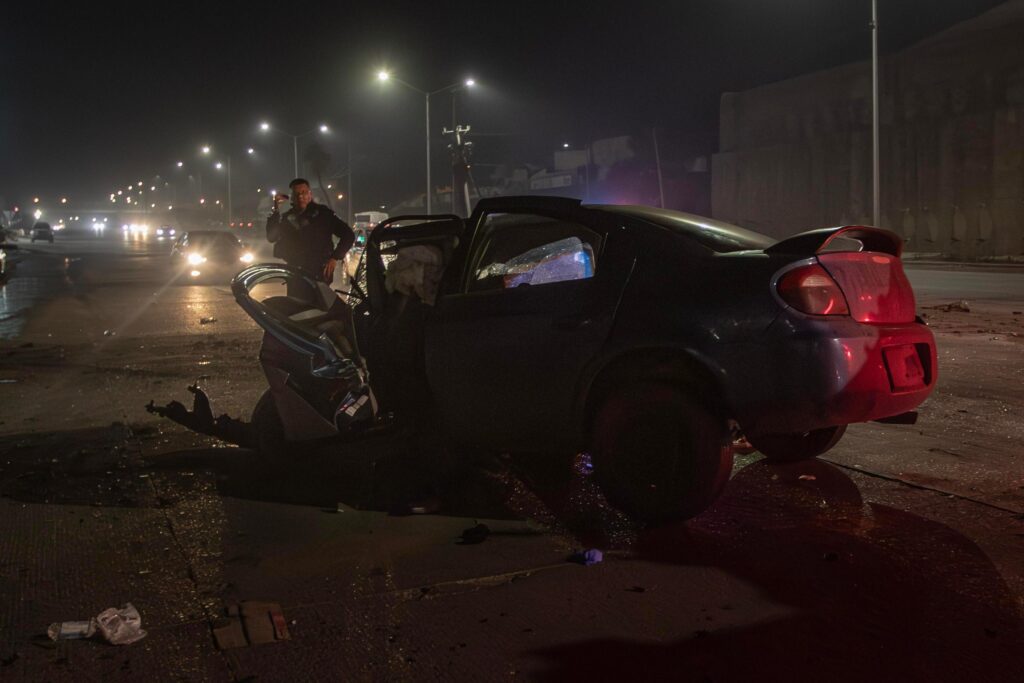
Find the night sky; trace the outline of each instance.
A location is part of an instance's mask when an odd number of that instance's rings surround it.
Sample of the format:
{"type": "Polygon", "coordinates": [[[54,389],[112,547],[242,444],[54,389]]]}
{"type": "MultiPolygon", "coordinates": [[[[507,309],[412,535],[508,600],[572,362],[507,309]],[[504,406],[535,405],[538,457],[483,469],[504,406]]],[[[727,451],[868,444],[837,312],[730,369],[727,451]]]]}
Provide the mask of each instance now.
{"type": "MultiPolygon", "coordinates": [[[[34,194],[97,201],[134,179],[174,178],[176,160],[199,164],[198,147],[205,143],[233,157],[235,194],[254,196],[256,186],[287,182],[292,173],[291,138],[261,134],[257,123],[266,118],[282,129],[301,134],[326,120],[335,132],[324,144],[334,169],[346,167],[346,141],[352,141],[356,195],[374,202],[394,201],[423,187],[423,97],[394,84],[381,87],[374,75],[382,64],[419,89],[436,90],[472,75],[481,85],[458,98],[459,122],[473,125],[480,164],[518,157],[542,162],[563,140],[577,145],[598,137],[633,133],[656,126],[677,132],[699,152],[715,150],[720,93],[743,89],[870,56],[870,0],[701,0],[690,2],[591,2],[360,3],[191,3],[78,4],[21,3],[4,9],[2,48],[3,93],[0,102],[0,196],[7,205],[34,194]]],[[[882,52],[891,52],[1001,3],[996,0],[879,0],[882,52]]],[[[451,122],[451,95],[438,95],[431,109],[436,129],[451,122]]],[[[206,160],[206,184],[212,188],[218,177],[206,160]]]]}

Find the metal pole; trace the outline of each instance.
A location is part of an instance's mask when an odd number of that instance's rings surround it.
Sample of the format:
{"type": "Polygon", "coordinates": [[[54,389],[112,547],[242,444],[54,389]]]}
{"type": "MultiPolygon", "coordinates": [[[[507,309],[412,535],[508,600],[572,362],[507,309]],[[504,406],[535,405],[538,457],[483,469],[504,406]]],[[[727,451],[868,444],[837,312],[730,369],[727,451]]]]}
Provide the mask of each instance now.
{"type": "Polygon", "coordinates": [[[229,227],[232,222],[232,193],[231,170],[231,158],[229,154],[227,157],[227,210],[229,227]]]}
{"type": "Polygon", "coordinates": [[[348,223],[351,227],[353,219],[352,186],[352,175],[353,171],[352,162],[352,150],[351,139],[347,142],[348,162],[347,196],[347,211],[348,223]]]}
{"type": "Polygon", "coordinates": [[[429,107],[430,93],[425,93],[425,102],[426,142],[426,212],[429,216],[431,212],[431,175],[430,152],[430,126],[429,107]]]}
{"type": "Polygon", "coordinates": [[[656,128],[652,127],[652,134],[656,159],[656,164],[660,202],[660,207],[665,209],[665,204],[662,173],[660,161],[660,154],[656,132],[656,128]]]}
{"type": "Polygon", "coordinates": [[[878,61],[878,34],[877,11],[877,0],[872,0],[872,89],[873,111],[873,224],[880,227],[880,176],[879,167],[880,161],[879,128],[878,61]]]}
{"type": "Polygon", "coordinates": [[[292,136],[293,138],[294,169],[294,178],[299,177],[298,156],[297,148],[297,144],[298,136],[292,136]]]}

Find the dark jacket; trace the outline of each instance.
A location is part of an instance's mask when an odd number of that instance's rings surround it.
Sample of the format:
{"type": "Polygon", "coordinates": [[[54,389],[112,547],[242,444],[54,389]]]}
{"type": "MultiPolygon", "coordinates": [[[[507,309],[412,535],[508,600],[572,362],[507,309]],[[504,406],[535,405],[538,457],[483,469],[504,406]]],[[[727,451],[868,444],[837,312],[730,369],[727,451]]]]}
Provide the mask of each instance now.
{"type": "Polygon", "coordinates": [[[352,229],[326,206],[311,202],[301,214],[294,207],[284,214],[274,213],[267,218],[266,231],[268,241],[274,244],[273,256],[283,259],[287,264],[302,267],[318,277],[329,258],[342,259],[354,242],[355,237],[352,229]],[[335,236],[339,239],[336,246],[333,240],[335,236]]]}

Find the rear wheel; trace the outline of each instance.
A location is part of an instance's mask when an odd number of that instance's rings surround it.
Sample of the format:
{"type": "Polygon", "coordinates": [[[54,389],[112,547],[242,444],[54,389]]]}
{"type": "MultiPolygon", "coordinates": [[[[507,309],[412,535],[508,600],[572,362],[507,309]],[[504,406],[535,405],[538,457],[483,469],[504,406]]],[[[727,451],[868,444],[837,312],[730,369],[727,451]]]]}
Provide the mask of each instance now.
{"type": "Polygon", "coordinates": [[[732,465],[732,452],[726,424],[679,388],[671,385],[651,382],[637,384],[609,396],[599,408],[595,419],[591,452],[595,474],[609,503],[647,525],[656,525],[690,518],[705,510],[720,493],[728,479],[732,465]]]}
{"type": "Polygon", "coordinates": [[[751,444],[769,460],[781,462],[794,462],[813,458],[827,452],[839,442],[846,430],[846,424],[803,432],[787,434],[771,434],[747,437],[751,444]]]}
{"type": "Polygon", "coordinates": [[[257,449],[262,457],[269,459],[277,458],[285,453],[287,443],[281,419],[271,391],[267,389],[259,399],[253,411],[251,420],[256,439],[257,449]]]}

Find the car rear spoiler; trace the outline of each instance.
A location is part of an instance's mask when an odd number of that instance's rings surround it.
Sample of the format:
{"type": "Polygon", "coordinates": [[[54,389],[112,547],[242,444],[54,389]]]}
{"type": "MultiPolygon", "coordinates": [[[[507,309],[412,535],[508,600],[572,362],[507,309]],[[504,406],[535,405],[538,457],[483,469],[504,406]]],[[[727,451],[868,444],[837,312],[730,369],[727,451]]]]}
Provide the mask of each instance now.
{"type": "Polygon", "coordinates": [[[765,249],[766,254],[790,254],[811,256],[825,251],[870,251],[886,253],[898,257],[902,254],[903,241],[897,234],[889,230],[866,226],[842,226],[807,231],[784,239],[765,249]],[[848,248],[844,248],[844,241],[859,242],[860,248],[851,243],[848,248]]]}

